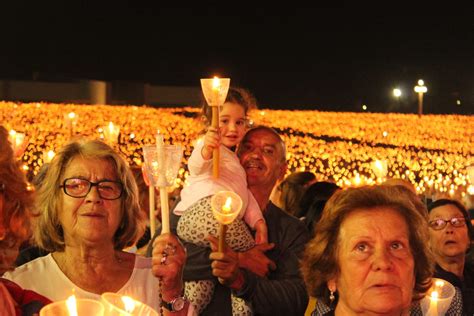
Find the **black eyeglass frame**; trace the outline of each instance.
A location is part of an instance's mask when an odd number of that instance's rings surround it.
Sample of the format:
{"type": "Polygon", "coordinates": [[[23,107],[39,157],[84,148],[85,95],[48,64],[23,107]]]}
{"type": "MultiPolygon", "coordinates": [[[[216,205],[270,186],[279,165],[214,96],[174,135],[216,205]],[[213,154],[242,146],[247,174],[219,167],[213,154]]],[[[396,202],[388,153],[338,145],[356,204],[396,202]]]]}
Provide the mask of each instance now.
{"type": "Polygon", "coordinates": [[[124,187],[122,182],[109,180],[103,180],[96,182],[92,182],[86,179],[71,177],[73,178],[68,178],[64,179],[63,184],[59,186],[59,187],[63,189],[63,191],[65,194],[74,198],[82,198],[86,197],[94,186],[97,187],[97,191],[100,198],[106,200],[115,200],[119,199],[123,195],[124,187]],[[79,180],[88,182],[89,183],[89,187],[87,191],[84,195],[78,196],[71,195],[71,194],[67,192],[66,186],[66,182],[72,179],[79,180]],[[120,189],[120,193],[118,197],[112,199],[103,197],[100,190],[99,189],[99,185],[104,182],[109,183],[114,183],[119,185],[120,189]]]}
{"type": "Polygon", "coordinates": [[[445,228],[447,226],[448,222],[454,227],[462,227],[466,225],[466,219],[463,217],[452,217],[451,219],[447,220],[439,218],[432,220],[428,222],[430,228],[434,230],[441,230],[445,228]],[[441,226],[443,227],[437,227],[435,228],[432,223],[439,222],[441,221],[445,223],[441,226]],[[459,223],[463,223],[457,225],[453,224],[453,220],[457,220],[459,223]]]}

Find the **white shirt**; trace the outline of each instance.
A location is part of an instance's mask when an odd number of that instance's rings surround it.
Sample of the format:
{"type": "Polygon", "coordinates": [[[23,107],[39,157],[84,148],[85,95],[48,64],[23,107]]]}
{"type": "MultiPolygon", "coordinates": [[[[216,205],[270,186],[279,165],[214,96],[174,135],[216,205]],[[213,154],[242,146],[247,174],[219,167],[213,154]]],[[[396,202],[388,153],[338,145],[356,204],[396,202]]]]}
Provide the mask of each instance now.
{"type": "MultiPolygon", "coordinates": [[[[73,294],[78,298],[85,298],[99,300],[101,299],[99,294],[89,292],[75,285],[61,270],[53,258],[51,254],[36,259],[18,267],[13,271],[5,273],[3,277],[12,281],[24,288],[32,290],[48,298],[53,301],[58,301],[65,300],[73,294]]],[[[115,293],[126,295],[148,305],[158,312],[160,306],[158,278],[153,275],[151,269],[152,265],[151,258],[147,258],[139,256],[135,256],[135,265],[131,277],[121,289],[115,293]]]]}

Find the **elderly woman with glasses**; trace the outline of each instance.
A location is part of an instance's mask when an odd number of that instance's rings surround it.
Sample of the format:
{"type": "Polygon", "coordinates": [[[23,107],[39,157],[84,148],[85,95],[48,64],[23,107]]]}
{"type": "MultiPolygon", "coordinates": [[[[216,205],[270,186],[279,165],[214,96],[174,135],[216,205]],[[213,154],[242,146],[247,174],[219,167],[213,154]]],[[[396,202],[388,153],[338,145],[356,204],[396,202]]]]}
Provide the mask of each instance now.
{"type": "Polygon", "coordinates": [[[14,271],[4,276],[26,288],[31,289],[47,297],[53,301],[63,300],[73,294],[80,298],[100,299],[100,295],[105,292],[114,292],[132,297],[158,310],[175,315],[185,315],[193,312],[183,294],[182,272],[186,257],[184,249],[175,236],[168,234],[161,235],[154,242],[153,259],[146,258],[121,250],[135,243],[144,232],[144,220],[139,208],[137,187],[131,171],[124,159],[110,147],[102,142],[93,140],[82,140],[68,143],[53,159],[38,191],[37,208],[40,213],[35,225],[34,234],[36,243],[42,248],[50,252],[47,256],[36,259],[19,267],[14,271]]]}
{"type": "Polygon", "coordinates": [[[462,294],[463,304],[463,310],[466,315],[474,315],[474,267],[472,263],[466,262],[466,255],[470,250],[474,232],[467,211],[463,204],[455,200],[449,199],[439,199],[428,205],[429,215],[429,225],[430,245],[435,257],[436,264],[434,276],[448,281],[460,290],[462,294]]]}

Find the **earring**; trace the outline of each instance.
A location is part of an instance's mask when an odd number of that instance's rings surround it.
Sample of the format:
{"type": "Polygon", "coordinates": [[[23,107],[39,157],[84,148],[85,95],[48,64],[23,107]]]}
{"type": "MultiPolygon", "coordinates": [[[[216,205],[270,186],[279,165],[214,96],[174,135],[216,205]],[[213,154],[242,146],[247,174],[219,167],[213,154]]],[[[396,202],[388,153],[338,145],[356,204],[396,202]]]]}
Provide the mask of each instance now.
{"type": "Polygon", "coordinates": [[[335,296],[333,291],[331,289],[330,292],[330,297],[329,295],[330,304],[332,305],[335,299],[335,296]]]}

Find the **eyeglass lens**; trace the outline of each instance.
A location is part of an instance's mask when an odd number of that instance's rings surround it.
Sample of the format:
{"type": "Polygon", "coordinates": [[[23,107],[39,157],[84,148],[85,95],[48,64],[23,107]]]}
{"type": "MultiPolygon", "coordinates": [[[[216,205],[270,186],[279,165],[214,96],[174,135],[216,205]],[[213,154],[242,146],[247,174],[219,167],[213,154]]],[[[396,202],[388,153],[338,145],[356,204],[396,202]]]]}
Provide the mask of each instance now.
{"type": "Polygon", "coordinates": [[[465,223],[465,219],[461,217],[455,217],[448,220],[440,219],[436,219],[429,222],[430,227],[431,227],[436,230],[438,230],[442,229],[446,226],[448,222],[454,227],[462,227],[465,223]]]}
{"type": "Polygon", "coordinates": [[[106,180],[95,183],[89,181],[84,179],[73,178],[69,178],[64,181],[64,190],[67,195],[78,198],[85,197],[90,191],[93,186],[97,186],[98,190],[99,196],[104,199],[117,199],[121,196],[122,192],[122,184],[119,182],[110,181],[106,180]]]}

